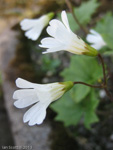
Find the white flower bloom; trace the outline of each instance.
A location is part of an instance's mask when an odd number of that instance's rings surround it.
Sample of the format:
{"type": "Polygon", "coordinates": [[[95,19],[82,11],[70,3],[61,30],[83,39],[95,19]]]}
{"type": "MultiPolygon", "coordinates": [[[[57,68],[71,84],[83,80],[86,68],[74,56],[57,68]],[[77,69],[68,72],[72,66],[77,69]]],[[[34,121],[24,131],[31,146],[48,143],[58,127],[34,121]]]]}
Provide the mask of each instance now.
{"type": "Polygon", "coordinates": [[[19,77],[16,81],[16,83],[17,87],[22,88],[24,89],[16,90],[13,95],[13,99],[17,99],[16,100],[14,103],[14,105],[18,108],[23,108],[27,107],[31,105],[33,105],[24,115],[23,120],[25,123],[29,121],[29,125],[31,126],[37,124],[41,124],[45,118],[46,114],[46,109],[50,104],[52,102],[58,99],[67,91],[73,86],[73,82],[69,81],[67,82],[63,82],[59,83],[59,82],[47,84],[38,84],[32,83],[20,78],[19,77]]]}
{"type": "Polygon", "coordinates": [[[20,22],[21,28],[22,30],[26,31],[25,34],[25,36],[29,39],[34,40],[34,41],[38,39],[41,33],[45,26],[47,26],[47,25],[52,17],[53,17],[54,14],[53,13],[49,13],[49,14],[41,16],[40,18],[36,19],[25,19],[20,22]]]}
{"type": "Polygon", "coordinates": [[[98,53],[95,49],[91,47],[82,40],[82,39],[72,32],[69,25],[67,16],[65,11],[62,11],[61,15],[62,21],[62,22],[56,19],[51,20],[49,24],[51,25],[47,27],[47,33],[53,37],[49,37],[42,39],[41,44],[38,46],[45,48],[47,48],[48,49],[44,52],[42,53],[48,53],[55,52],[63,50],[65,50],[75,54],[83,54],[92,56],[96,56],[98,53]]]}
{"type": "Polygon", "coordinates": [[[90,32],[92,34],[88,34],[86,38],[86,39],[90,44],[91,42],[91,46],[96,49],[99,50],[104,46],[106,45],[106,44],[102,37],[99,33],[94,30],[91,29],[90,32]]]}

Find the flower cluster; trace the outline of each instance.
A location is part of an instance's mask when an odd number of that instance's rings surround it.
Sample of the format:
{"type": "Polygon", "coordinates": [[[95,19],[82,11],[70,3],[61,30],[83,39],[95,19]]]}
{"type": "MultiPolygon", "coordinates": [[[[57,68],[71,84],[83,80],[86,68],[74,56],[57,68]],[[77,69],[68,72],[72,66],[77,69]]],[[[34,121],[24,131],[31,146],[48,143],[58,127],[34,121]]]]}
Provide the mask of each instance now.
{"type": "MultiPolygon", "coordinates": [[[[50,21],[54,14],[50,13],[41,17],[38,19],[25,19],[20,23],[22,30],[26,31],[25,34],[29,39],[36,40],[40,35],[44,27],[49,23],[49,25],[47,28],[47,33],[52,37],[49,37],[42,39],[41,43],[39,46],[47,49],[46,50],[46,51],[42,53],[50,53],[64,50],[75,54],[93,56],[98,56],[98,51],[94,48],[98,48],[98,47],[95,43],[95,47],[94,45],[90,46],[84,42],[81,38],[74,33],[72,31],[70,28],[67,16],[65,11],[62,11],[61,15],[62,21],[60,21],[56,19],[54,19],[50,21]]],[[[64,93],[68,91],[73,87],[74,83],[70,81],[64,82],[59,82],[47,84],[35,84],[20,78],[16,79],[16,84],[18,88],[23,88],[19,90],[14,91],[13,98],[17,100],[13,104],[18,108],[24,108],[33,105],[24,115],[23,120],[25,122],[29,122],[28,124],[31,126],[37,124],[41,124],[45,118],[46,114],[46,110],[49,105],[54,101],[60,98],[64,93]]],[[[88,35],[87,40],[92,42],[93,37],[90,36],[92,35],[88,35]]],[[[103,45],[105,45],[99,35],[98,36],[97,40],[94,41],[100,40],[103,45]]],[[[92,31],[91,32],[95,34],[96,34],[96,32],[92,31]]]]}

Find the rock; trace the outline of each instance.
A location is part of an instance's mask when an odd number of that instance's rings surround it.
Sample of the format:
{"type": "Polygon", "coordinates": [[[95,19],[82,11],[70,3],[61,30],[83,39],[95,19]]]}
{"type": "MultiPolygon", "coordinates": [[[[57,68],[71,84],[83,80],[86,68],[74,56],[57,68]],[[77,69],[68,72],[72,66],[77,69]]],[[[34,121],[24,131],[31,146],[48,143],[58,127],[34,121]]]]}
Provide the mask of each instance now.
{"type": "MultiPolygon", "coordinates": [[[[12,132],[14,138],[14,142],[16,146],[20,146],[20,150],[21,149],[26,147],[26,149],[41,150],[50,150],[50,142],[48,138],[49,135],[51,131],[51,128],[48,121],[46,121],[42,124],[44,125],[30,127],[26,124],[23,123],[23,115],[26,110],[24,109],[25,110],[18,109],[13,106],[14,101],[12,98],[13,93],[16,89],[15,84],[14,85],[15,81],[14,80],[9,80],[7,72],[7,69],[9,69],[9,63],[14,56],[15,51],[17,43],[19,42],[16,37],[19,34],[9,29],[6,29],[0,36],[0,69],[2,72],[2,77],[3,85],[2,83],[4,96],[5,101],[5,105],[7,110],[9,119],[10,121],[12,132]],[[22,146],[24,147],[21,147],[22,146]]],[[[13,77],[11,78],[13,79],[13,77]]]]}

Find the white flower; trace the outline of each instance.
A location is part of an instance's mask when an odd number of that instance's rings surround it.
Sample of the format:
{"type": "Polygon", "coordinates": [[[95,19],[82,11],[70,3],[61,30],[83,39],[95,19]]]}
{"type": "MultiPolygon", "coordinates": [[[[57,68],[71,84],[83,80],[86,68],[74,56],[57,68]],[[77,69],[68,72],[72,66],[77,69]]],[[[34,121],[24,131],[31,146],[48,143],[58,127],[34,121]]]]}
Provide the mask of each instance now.
{"type": "Polygon", "coordinates": [[[69,81],[67,82],[63,82],[59,83],[59,82],[47,84],[38,84],[32,83],[20,78],[19,77],[16,81],[16,83],[17,87],[22,88],[24,89],[17,90],[14,92],[13,97],[13,98],[17,100],[14,103],[14,105],[18,108],[23,108],[27,107],[31,105],[33,105],[24,115],[23,120],[25,123],[29,121],[29,125],[31,126],[37,124],[41,124],[45,118],[46,114],[46,109],[50,104],[52,102],[58,99],[67,91],[73,86],[73,82],[69,81]]]}
{"type": "Polygon", "coordinates": [[[40,18],[36,19],[25,19],[21,21],[20,26],[21,24],[21,29],[25,31],[26,31],[25,34],[25,36],[29,39],[34,40],[34,41],[38,39],[41,33],[45,26],[47,26],[47,25],[52,17],[53,17],[54,14],[53,13],[49,13],[49,14],[41,16],[40,18]]]}
{"type": "Polygon", "coordinates": [[[75,54],[83,54],[87,55],[96,56],[98,53],[95,49],[86,44],[82,39],[72,32],[69,25],[67,16],[65,11],[62,11],[61,15],[62,21],[62,22],[56,19],[54,19],[49,22],[50,26],[47,27],[47,33],[53,37],[49,37],[42,39],[41,44],[38,46],[45,48],[47,48],[48,49],[44,52],[42,53],[49,53],[64,50],[68,51],[75,54]]]}
{"type": "Polygon", "coordinates": [[[102,47],[106,45],[106,44],[102,37],[99,33],[94,30],[91,29],[90,32],[92,34],[88,34],[86,38],[86,39],[90,44],[91,42],[91,46],[96,49],[98,50],[102,48],[102,47]]]}

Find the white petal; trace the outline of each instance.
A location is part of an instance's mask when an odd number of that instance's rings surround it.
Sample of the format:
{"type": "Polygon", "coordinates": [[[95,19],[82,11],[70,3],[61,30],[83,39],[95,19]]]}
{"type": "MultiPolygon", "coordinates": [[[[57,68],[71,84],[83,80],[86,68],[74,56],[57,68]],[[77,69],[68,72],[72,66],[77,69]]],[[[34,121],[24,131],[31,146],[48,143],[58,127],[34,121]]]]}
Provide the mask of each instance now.
{"type": "Polygon", "coordinates": [[[26,89],[22,90],[18,90],[14,92],[13,99],[17,99],[18,100],[14,102],[14,105],[18,108],[24,108],[29,106],[39,101],[38,97],[37,96],[36,91],[33,89],[26,89]]]}
{"type": "Polygon", "coordinates": [[[55,38],[56,39],[60,42],[65,43],[63,44],[67,44],[71,42],[69,41],[74,41],[78,43],[79,44],[80,44],[84,45],[84,41],[75,34],[70,30],[71,31],[67,30],[67,29],[61,21],[54,19],[50,21],[50,25],[47,29],[48,34],[55,38]]]}
{"type": "MultiPolygon", "coordinates": [[[[40,125],[42,123],[46,116],[46,110],[44,108],[43,110],[39,115],[39,117],[37,117],[36,124],[40,125]]],[[[29,123],[30,123],[30,122],[29,121],[29,123]]]]}
{"type": "Polygon", "coordinates": [[[60,94],[59,95],[60,92],[63,93],[64,85],[55,83],[51,84],[48,84],[48,86],[42,89],[37,89],[37,95],[39,98],[40,102],[44,103],[49,102],[51,102],[57,99],[56,95],[58,94],[59,96],[60,94]]]}
{"type": "Polygon", "coordinates": [[[86,38],[87,41],[92,44],[91,46],[96,49],[98,50],[102,48],[102,47],[106,45],[106,44],[103,39],[101,35],[97,32],[95,30],[91,30],[89,31],[93,34],[88,34],[86,38]]]}
{"type": "Polygon", "coordinates": [[[23,119],[24,123],[28,122],[32,117],[34,113],[35,114],[36,113],[38,106],[39,101],[38,103],[31,107],[24,115],[23,119]]]}
{"type": "Polygon", "coordinates": [[[56,46],[61,45],[61,43],[58,43],[60,42],[55,39],[50,37],[46,38],[45,38],[41,40],[41,44],[43,44],[38,46],[45,48],[49,48],[58,47],[56,46]]]}
{"type": "Polygon", "coordinates": [[[63,22],[66,27],[69,31],[71,30],[69,24],[66,12],[64,11],[62,11],[61,16],[63,22]]]}
{"type": "Polygon", "coordinates": [[[90,29],[90,33],[94,34],[95,35],[101,35],[99,33],[92,29],[90,29]]]}
{"type": "Polygon", "coordinates": [[[69,36],[68,31],[64,25],[63,24],[63,23],[58,20],[54,19],[50,21],[50,25],[47,29],[48,34],[55,38],[59,41],[65,39],[63,38],[67,39],[65,38],[69,36]]]}
{"type": "Polygon", "coordinates": [[[39,19],[25,19],[20,22],[21,28],[21,29],[25,31],[32,28],[33,27],[37,24],[39,19]]]}
{"type": "Polygon", "coordinates": [[[21,78],[17,78],[16,82],[16,86],[20,88],[33,88],[37,90],[37,89],[42,90],[48,91],[49,90],[53,88],[59,86],[57,85],[61,85],[57,82],[56,83],[44,84],[38,84],[30,82],[21,78]]]}
{"type": "Polygon", "coordinates": [[[23,120],[24,122],[28,122],[29,120],[29,125],[31,126],[37,124],[41,124],[45,118],[46,114],[46,109],[50,103],[47,104],[39,102],[38,103],[31,107],[24,115],[23,120]]]}
{"type": "Polygon", "coordinates": [[[19,77],[16,81],[17,86],[21,88],[34,88],[32,89],[24,89],[18,90],[14,92],[13,97],[15,99],[17,99],[17,101],[15,101],[14,105],[19,108],[23,108],[31,105],[34,104],[24,115],[23,120],[25,122],[29,122],[28,124],[31,126],[37,124],[41,124],[45,118],[46,114],[46,110],[49,105],[51,102],[56,100],[62,96],[64,94],[65,90],[62,90],[65,88],[65,84],[61,84],[56,82],[56,83],[45,84],[41,85],[39,84],[35,84],[20,78],[19,77]]]}
{"type": "Polygon", "coordinates": [[[99,42],[100,38],[99,36],[91,35],[93,34],[88,34],[86,38],[86,40],[90,43],[94,43],[97,42],[95,43],[99,42]]]}
{"type": "Polygon", "coordinates": [[[93,43],[95,44],[91,44],[92,47],[98,50],[102,48],[103,46],[102,45],[98,43],[93,43]]]}
{"type": "Polygon", "coordinates": [[[38,39],[42,31],[43,27],[42,26],[39,26],[35,27],[31,29],[26,32],[25,31],[25,36],[29,38],[28,39],[34,40],[34,41],[38,39]]]}
{"type": "Polygon", "coordinates": [[[48,15],[44,15],[42,16],[38,19],[23,19],[25,20],[21,21],[20,26],[21,24],[21,29],[27,32],[24,33],[26,34],[24,35],[30,39],[35,40],[37,40],[38,39],[44,27],[49,23],[49,19],[48,15]]]}
{"type": "Polygon", "coordinates": [[[32,126],[36,124],[40,125],[42,123],[46,116],[46,111],[45,107],[43,107],[39,110],[37,110],[37,111],[30,120],[29,123],[30,126],[32,126]]]}
{"type": "Polygon", "coordinates": [[[16,82],[16,86],[20,88],[34,88],[38,85],[33,83],[32,83],[28,81],[21,78],[17,78],[16,82]]]}
{"type": "Polygon", "coordinates": [[[54,19],[55,20],[51,20],[50,23],[50,25],[47,29],[48,34],[55,38],[55,41],[56,39],[59,43],[60,44],[62,43],[64,45],[69,45],[71,43],[72,45],[72,41],[74,43],[78,43],[76,44],[84,46],[84,42],[81,38],[77,38],[79,37],[72,32],[73,31],[68,31],[64,25],[59,21],[54,19]]]}
{"type": "Polygon", "coordinates": [[[70,30],[68,19],[65,11],[62,11],[61,18],[62,16],[62,22],[56,19],[51,20],[49,24],[51,25],[48,27],[47,28],[47,33],[51,36],[53,37],[51,38],[44,38],[41,42],[40,47],[47,48],[47,50],[42,54],[48,53],[64,50],[68,51],[73,53],[82,54],[82,52],[86,51],[85,46],[86,46],[84,41],[71,31],[71,28],[70,30]]]}
{"type": "Polygon", "coordinates": [[[42,52],[43,54],[56,52],[58,51],[67,50],[63,48],[65,47],[64,46],[61,46],[57,47],[47,49],[45,52],[42,52]]]}
{"type": "Polygon", "coordinates": [[[13,95],[13,99],[20,99],[25,97],[28,96],[34,95],[36,92],[34,89],[18,89],[20,90],[16,90],[13,95]]]}
{"type": "Polygon", "coordinates": [[[65,92],[60,89],[57,90],[59,91],[54,91],[51,96],[52,97],[52,101],[55,101],[61,97],[64,93],[65,92]]]}
{"type": "Polygon", "coordinates": [[[85,51],[84,47],[83,46],[78,44],[79,43],[73,42],[72,43],[68,43],[68,46],[67,44],[59,43],[57,45],[53,44],[55,45],[46,45],[48,44],[44,45],[41,45],[41,47],[47,47],[48,49],[44,52],[42,52],[43,54],[55,52],[64,50],[74,53],[76,52],[77,54],[81,54],[80,53],[85,51]]]}
{"type": "Polygon", "coordinates": [[[40,90],[48,90],[48,88],[49,84],[38,84],[30,82],[21,78],[18,78],[16,81],[16,86],[20,88],[28,88],[26,89],[31,88],[33,88],[37,90],[39,89],[40,90]]]}

